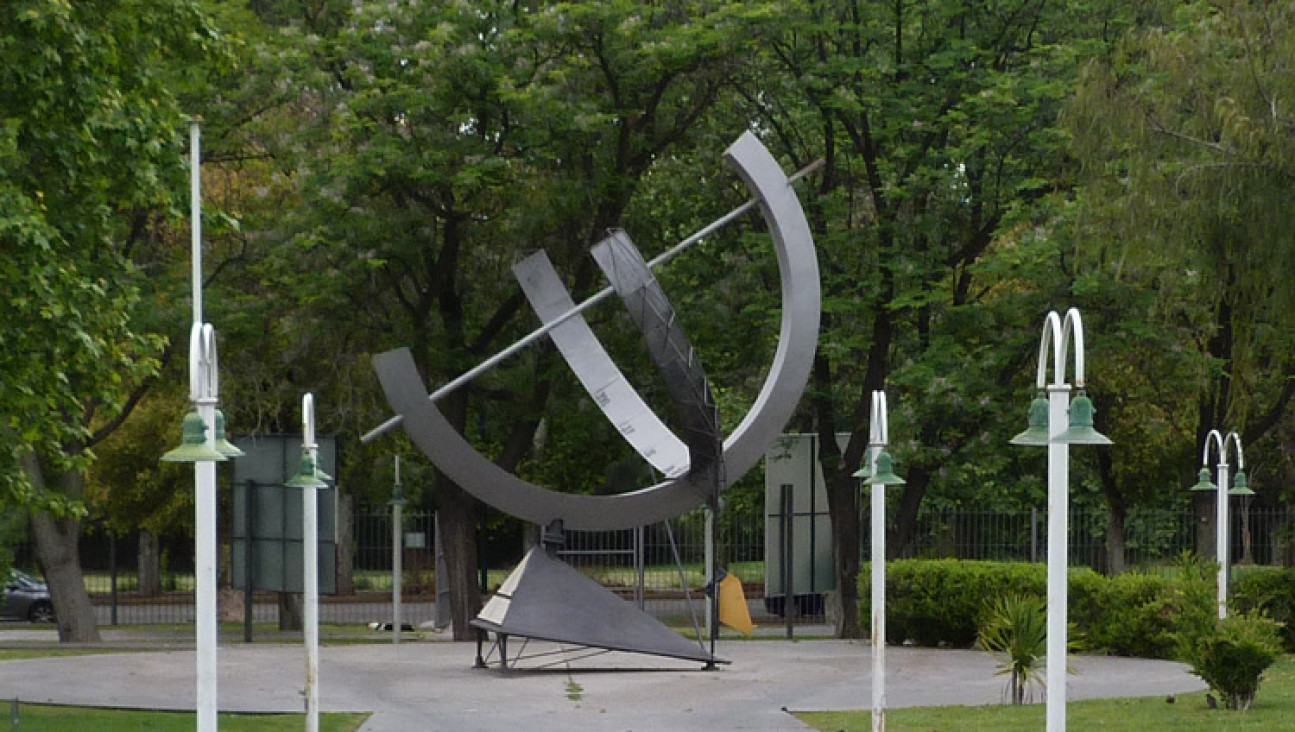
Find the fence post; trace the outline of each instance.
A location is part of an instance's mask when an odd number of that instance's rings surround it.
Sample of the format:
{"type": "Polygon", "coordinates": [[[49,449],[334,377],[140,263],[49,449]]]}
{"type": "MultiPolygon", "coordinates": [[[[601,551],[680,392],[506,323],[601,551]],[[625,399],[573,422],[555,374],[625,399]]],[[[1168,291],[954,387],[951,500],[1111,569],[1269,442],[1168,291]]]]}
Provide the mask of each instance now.
{"type": "Polygon", "coordinates": [[[435,626],[439,629],[448,627],[452,621],[450,590],[448,579],[448,569],[445,557],[439,521],[439,511],[433,514],[434,549],[436,568],[436,608],[435,613],[436,617],[435,626]]]}
{"type": "Polygon", "coordinates": [[[110,610],[110,624],[114,626],[118,625],[118,592],[117,569],[117,536],[115,532],[110,532],[110,563],[111,567],[110,580],[111,612],[110,610]]]}
{"type": "Polygon", "coordinates": [[[637,578],[635,593],[636,603],[640,611],[645,611],[645,573],[644,538],[644,526],[639,525],[633,529],[634,553],[634,559],[637,578]]]}
{"type": "Polygon", "coordinates": [[[1031,550],[1030,558],[1031,563],[1038,563],[1038,508],[1032,506],[1030,516],[1031,550]]]}
{"type": "Polygon", "coordinates": [[[782,518],[782,566],[784,599],[783,606],[786,634],[787,639],[792,639],[794,635],[795,596],[794,591],[793,552],[794,548],[793,537],[793,484],[781,484],[780,489],[780,498],[782,518]]]}
{"type": "Polygon", "coordinates": [[[245,483],[244,498],[244,581],[244,642],[252,644],[254,636],[254,594],[256,585],[253,573],[255,565],[255,538],[256,534],[255,507],[255,492],[257,484],[250,480],[245,483]]]}

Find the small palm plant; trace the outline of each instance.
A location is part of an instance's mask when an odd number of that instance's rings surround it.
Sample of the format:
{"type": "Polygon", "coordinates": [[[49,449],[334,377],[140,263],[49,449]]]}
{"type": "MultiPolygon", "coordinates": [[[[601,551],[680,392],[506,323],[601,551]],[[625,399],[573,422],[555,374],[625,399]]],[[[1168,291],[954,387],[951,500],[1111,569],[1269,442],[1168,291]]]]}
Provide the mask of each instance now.
{"type": "Polygon", "coordinates": [[[999,661],[997,674],[1010,676],[1004,693],[1014,706],[1032,701],[1032,687],[1045,685],[1042,670],[1046,657],[1046,606],[1041,598],[1025,595],[1008,595],[999,598],[989,606],[986,619],[979,632],[979,644],[999,661]]]}

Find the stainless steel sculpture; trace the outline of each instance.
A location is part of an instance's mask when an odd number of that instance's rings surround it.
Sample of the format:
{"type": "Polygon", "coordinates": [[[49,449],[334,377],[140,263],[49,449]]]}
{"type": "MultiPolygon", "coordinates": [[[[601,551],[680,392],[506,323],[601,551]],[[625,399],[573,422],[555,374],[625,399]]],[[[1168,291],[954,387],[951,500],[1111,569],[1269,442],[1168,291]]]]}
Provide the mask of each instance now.
{"type": "MultiPolygon", "coordinates": [[[[611,294],[610,289],[563,313],[541,312],[545,326],[522,342],[532,342],[543,335],[569,331],[584,357],[568,359],[613,423],[654,435],[632,445],[655,465],[663,454],[665,481],[636,491],[612,496],[589,496],[554,492],[507,472],[476,451],[437,410],[434,401],[448,391],[445,386],[428,396],[408,349],[399,349],[375,356],[375,368],[389,402],[398,416],[364,436],[366,442],[401,422],[414,443],[450,478],[481,500],[512,515],[544,526],[560,519],[568,530],[620,529],[649,524],[677,516],[701,504],[709,493],[709,476],[679,464],[678,456],[687,449],[680,439],[660,437],[670,432],[633,392],[602,349],[584,349],[586,327],[579,318],[584,309],[611,294]],[[605,382],[599,374],[614,374],[605,382]]],[[[797,404],[809,376],[817,338],[820,304],[818,266],[809,227],[791,183],[769,151],[749,132],[732,145],[724,156],[754,194],[773,239],[781,278],[782,319],[778,346],[768,376],[750,411],[723,443],[723,464],[727,477],[734,481],[754,466],[777,437],[797,404]]],[[[648,263],[649,267],[661,264],[701,238],[705,231],[648,263]]],[[[457,385],[486,369],[479,367],[446,386],[457,385]]],[[[709,232],[735,217],[731,214],[710,227],[709,232]]],[[[516,345],[500,353],[500,357],[516,352],[516,345]]],[[[554,336],[561,350],[564,337],[554,336]]]]}
{"type": "MultiPolygon", "coordinates": [[[[755,136],[747,132],[724,155],[757,198],[647,263],[623,231],[616,231],[593,248],[593,256],[612,286],[579,305],[574,304],[546,255],[540,252],[515,265],[514,272],[543,327],[429,395],[407,348],[375,356],[375,370],[396,416],[361,438],[366,442],[401,422],[412,440],[449,478],[481,500],[512,515],[553,529],[598,530],[633,528],[675,517],[705,502],[713,506],[729,475],[735,479],[753,467],[778,437],[807,383],[816,344],[820,307],[818,268],[810,231],[790,180],[755,136]],[[666,478],[659,484],[616,496],[592,496],[553,492],[503,470],[473,448],[435,408],[436,400],[547,333],[593,400],[636,451],[666,478]],[[781,279],[782,315],[780,338],[769,373],[753,407],[727,440],[722,440],[719,419],[704,371],[651,269],[758,204],[773,238],[781,279]],[[685,437],[681,440],[649,408],[602,347],[580,313],[616,292],[640,329],[678,410],[685,437]]],[[[509,635],[708,662],[710,668],[719,658],[683,640],[673,631],[537,548],[531,551],[471,625],[496,634],[501,665],[506,665],[509,635]]],[[[479,644],[477,663],[484,666],[479,644]]]]}

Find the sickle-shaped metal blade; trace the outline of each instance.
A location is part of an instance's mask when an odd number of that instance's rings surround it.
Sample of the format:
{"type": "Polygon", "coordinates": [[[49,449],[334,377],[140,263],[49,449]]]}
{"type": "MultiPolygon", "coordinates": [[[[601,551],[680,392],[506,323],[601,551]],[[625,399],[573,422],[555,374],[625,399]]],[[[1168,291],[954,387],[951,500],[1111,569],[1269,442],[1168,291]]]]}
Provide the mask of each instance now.
{"type": "MultiPolygon", "coordinates": [[[[608,354],[583,317],[575,316],[566,319],[548,333],[572,372],[595,403],[626,441],[659,473],[668,478],[678,477],[689,469],[688,447],[673,434],[644,401],[608,354]]],[[[514,265],[513,272],[535,312],[545,324],[551,323],[576,307],[545,252],[541,250],[514,265]]]]}

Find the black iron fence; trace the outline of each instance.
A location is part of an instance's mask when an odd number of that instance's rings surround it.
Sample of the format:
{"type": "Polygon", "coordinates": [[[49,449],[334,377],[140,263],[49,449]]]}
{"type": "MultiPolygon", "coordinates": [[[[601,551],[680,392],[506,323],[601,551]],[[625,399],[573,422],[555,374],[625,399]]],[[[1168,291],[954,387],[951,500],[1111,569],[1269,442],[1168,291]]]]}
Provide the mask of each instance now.
{"type": "MultiPolygon", "coordinates": [[[[561,554],[567,561],[625,597],[649,607],[676,608],[668,603],[701,596],[705,578],[706,532],[704,513],[698,511],[668,522],[630,530],[599,532],[569,532],[561,554]]],[[[157,543],[159,579],[155,592],[141,592],[138,576],[138,535],[115,536],[91,526],[80,543],[87,587],[103,623],[187,623],[193,621],[192,540],[185,537],[166,538],[157,543]]],[[[887,537],[892,558],[952,558],[1039,562],[1046,559],[1047,523],[1045,511],[1002,512],[951,509],[923,511],[910,535],[887,537]]],[[[390,510],[358,513],[351,523],[350,564],[339,560],[339,571],[349,571],[354,594],[321,598],[321,621],[343,623],[376,621],[389,612],[394,538],[390,510]]],[[[1206,557],[1215,554],[1212,514],[1202,521],[1189,510],[1132,510],[1124,520],[1123,562],[1132,569],[1172,563],[1182,552],[1192,550],[1206,557]]],[[[713,529],[720,564],[743,581],[749,599],[757,602],[765,596],[766,563],[778,562],[782,545],[775,535],[766,547],[766,531],[773,531],[771,517],[719,515],[713,529]]],[[[435,515],[427,512],[406,511],[398,535],[402,546],[404,617],[416,623],[434,618],[436,567],[435,515]]],[[[1295,513],[1282,508],[1233,509],[1230,531],[1231,557],[1235,563],[1295,565],[1295,513]]],[[[1109,568],[1108,535],[1111,529],[1107,511],[1072,508],[1070,515],[1069,559],[1070,565],[1109,568]]],[[[523,551],[521,533],[503,533],[479,554],[486,558],[479,582],[486,592],[496,588],[523,551]]],[[[253,604],[253,620],[271,622],[278,618],[277,594],[258,593],[253,604]]],[[[16,548],[18,566],[35,570],[34,556],[29,547],[16,548]]],[[[223,589],[222,606],[242,605],[241,594],[223,589]]],[[[861,558],[867,560],[869,522],[864,518],[860,546],[861,558]]],[[[222,551],[221,582],[227,585],[230,572],[228,551],[222,551]]],[[[820,534],[818,552],[829,540],[820,534]]]]}

